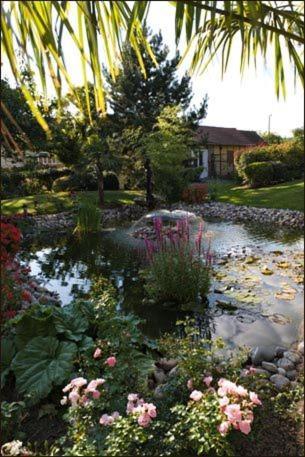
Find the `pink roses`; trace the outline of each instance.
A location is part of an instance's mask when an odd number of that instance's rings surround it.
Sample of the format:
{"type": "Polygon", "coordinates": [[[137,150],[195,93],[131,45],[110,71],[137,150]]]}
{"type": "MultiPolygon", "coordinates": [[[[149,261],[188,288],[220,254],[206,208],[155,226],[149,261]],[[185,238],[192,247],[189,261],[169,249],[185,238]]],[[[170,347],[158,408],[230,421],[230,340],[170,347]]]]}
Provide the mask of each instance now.
{"type": "Polygon", "coordinates": [[[112,415],[104,414],[102,415],[99,421],[100,424],[104,426],[108,426],[112,425],[113,422],[117,419],[121,417],[119,413],[116,411],[111,414],[112,415]]]}
{"type": "Polygon", "coordinates": [[[128,401],[126,410],[127,414],[133,414],[138,415],[138,424],[142,427],[146,427],[150,425],[151,420],[157,416],[156,406],[151,403],[145,403],[143,399],[139,398],[138,394],[132,394],[134,393],[128,395],[128,401]]]}
{"type": "Polygon", "coordinates": [[[254,418],[252,410],[255,407],[262,404],[255,392],[248,392],[245,388],[230,381],[222,378],[218,382],[219,387],[217,393],[219,396],[219,403],[221,411],[225,417],[225,420],[218,426],[218,430],[223,437],[227,434],[231,427],[245,434],[249,434],[251,430],[251,424],[254,418]]]}
{"type": "Polygon", "coordinates": [[[68,397],[64,396],[61,401],[60,400],[61,405],[66,405],[69,401],[72,407],[76,407],[78,405],[84,405],[92,399],[98,399],[102,393],[97,389],[100,385],[104,384],[105,380],[101,378],[96,379],[89,382],[83,377],[79,377],[72,380],[68,385],[63,388],[63,392],[65,393],[69,392],[68,397]],[[87,385],[86,389],[84,387],[87,385]]]}
{"type": "Polygon", "coordinates": [[[113,367],[115,366],[117,362],[116,357],[112,356],[110,357],[108,357],[105,362],[105,365],[106,363],[109,367],[113,367]]]}
{"type": "MultiPolygon", "coordinates": [[[[190,397],[194,402],[198,402],[208,393],[212,393],[218,397],[220,411],[223,417],[223,419],[218,428],[219,433],[224,436],[233,428],[245,434],[249,434],[251,430],[251,424],[254,418],[253,412],[253,408],[262,404],[260,400],[255,392],[250,392],[242,386],[223,378],[219,379],[217,393],[213,387],[210,387],[213,380],[212,376],[203,376],[203,382],[208,388],[204,393],[199,390],[194,390],[191,392],[190,397]]],[[[189,390],[193,389],[193,382],[191,379],[186,383],[189,390]]]]}

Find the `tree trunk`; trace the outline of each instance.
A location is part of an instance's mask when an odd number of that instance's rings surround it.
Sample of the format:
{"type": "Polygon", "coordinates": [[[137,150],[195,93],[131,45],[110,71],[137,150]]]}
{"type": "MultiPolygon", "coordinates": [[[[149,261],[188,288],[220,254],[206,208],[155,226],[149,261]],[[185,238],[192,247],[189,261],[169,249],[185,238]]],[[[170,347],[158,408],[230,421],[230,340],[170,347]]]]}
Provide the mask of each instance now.
{"type": "Polygon", "coordinates": [[[154,207],[153,187],[152,176],[152,171],[151,166],[150,159],[146,159],[144,164],[146,171],[146,202],[148,209],[153,209],[154,207]]]}
{"type": "Polygon", "coordinates": [[[102,168],[100,164],[97,164],[96,168],[97,172],[98,187],[98,191],[99,207],[102,208],[104,207],[104,183],[103,172],[102,168]]]}

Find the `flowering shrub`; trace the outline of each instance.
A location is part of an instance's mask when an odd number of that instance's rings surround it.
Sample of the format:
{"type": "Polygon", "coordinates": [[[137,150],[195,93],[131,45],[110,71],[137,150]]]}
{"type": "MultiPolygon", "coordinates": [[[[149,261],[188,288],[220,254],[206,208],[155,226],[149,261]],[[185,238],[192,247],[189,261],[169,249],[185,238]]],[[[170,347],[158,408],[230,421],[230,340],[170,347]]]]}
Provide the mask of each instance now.
{"type": "Polygon", "coordinates": [[[147,239],[145,240],[146,252],[149,263],[149,267],[145,270],[144,275],[146,282],[146,290],[149,296],[156,301],[161,303],[170,302],[178,303],[185,306],[189,304],[193,304],[198,303],[199,299],[205,297],[208,292],[209,286],[209,270],[212,258],[209,244],[206,250],[203,249],[203,225],[201,224],[197,233],[194,246],[192,246],[190,238],[190,228],[187,220],[179,220],[175,228],[164,229],[161,219],[156,218],[154,221],[154,227],[156,242],[147,239]]]}
{"type": "Polygon", "coordinates": [[[20,247],[21,235],[20,230],[6,219],[1,218],[0,225],[1,230],[0,232],[1,240],[0,246],[1,264],[5,266],[9,261],[12,261],[15,255],[18,251],[20,247]]]}

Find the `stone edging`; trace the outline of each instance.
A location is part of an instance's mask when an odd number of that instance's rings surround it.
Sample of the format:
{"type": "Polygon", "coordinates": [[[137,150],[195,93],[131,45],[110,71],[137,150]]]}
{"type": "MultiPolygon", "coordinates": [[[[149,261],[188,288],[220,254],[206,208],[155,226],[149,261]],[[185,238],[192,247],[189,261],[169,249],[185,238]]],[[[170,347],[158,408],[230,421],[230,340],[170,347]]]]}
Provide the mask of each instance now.
{"type": "MultiPolygon", "coordinates": [[[[218,202],[210,202],[201,204],[189,204],[181,203],[169,206],[162,205],[162,209],[180,209],[192,212],[203,217],[213,217],[228,221],[239,222],[256,222],[262,224],[272,224],[281,227],[296,229],[304,229],[304,213],[297,211],[281,209],[261,208],[245,206],[241,206],[218,202]]],[[[31,217],[32,222],[30,231],[37,232],[52,229],[66,230],[74,225],[72,212],[64,212],[55,214],[36,216],[31,217]]],[[[104,210],[102,216],[102,224],[107,224],[135,220],[139,218],[147,212],[146,208],[136,205],[126,205],[121,207],[108,209],[104,210]]]]}

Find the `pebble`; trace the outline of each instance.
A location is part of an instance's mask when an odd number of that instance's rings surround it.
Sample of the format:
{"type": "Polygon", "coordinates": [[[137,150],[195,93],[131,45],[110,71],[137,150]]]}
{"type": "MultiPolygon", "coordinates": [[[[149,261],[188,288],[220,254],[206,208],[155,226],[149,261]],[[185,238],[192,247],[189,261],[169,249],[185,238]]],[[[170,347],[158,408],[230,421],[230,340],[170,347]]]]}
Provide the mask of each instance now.
{"type": "Polygon", "coordinates": [[[280,374],[284,376],[286,376],[286,370],[282,368],[278,368],[278,374],[280,374]]]}
{"type": "Polygon", "coordinates": [[[290,351],[287,351],[282,355],[291,361],[295,364],[299,362],[300,360],[300,355],[298,353],[290,351]]]}
{"type": "Polygon", "coordinates": [[[297,348],[299,352],[303,355],[304,355],[304,341],[302,341],[298,344],[298,348],[297,348]]]}
{"type": "Polygon", "coordinates": [[[263,361],[262,364],[262,368],[272,373],[278,373],[278,369],[276,365],[274,363],[263,361]]]}
{"type": "Polygon", "coordinates": [[[159,387],[158,385],[154,391],[154,394],[153,394],[156,399],[160,399],[164,398],[165,395],[164,390],[164,386],[159,385],[159,387]]]}
{"type": "Polygon", "coordinates": [[[275,355],[278,357],[283,357],[284,352],[288,350],[288,348],[280,346],[276,347],[275,351],[275,355]]]}
{"type": "Polygon", "coordinates": [[[179,362],[175,359],[166,359],[164,358],[159,360],[156,362],[156,366],[167,372],[172,370],[178,363],[179,362]]]}
{"type": "Polygon", "coordinates": [[[154,372],[154,377],[157,383],[158,384],[162,384],[164,383],[166,379],[166,375],[165,375],[164,371],[158,368],[156,368],[154,372]]]}
{"type": "Polygon", "coordinates": [[[287,371],[292,370],[294,369],[294,365],[292,361],[285,357],[278,360],[277,365],[280,368],[282,368],[286,370],[287,371]]]}
{"type": "Polygon", "coordinates": [[[168,374],[169,377],[173,377],[177,375],[179,370],[179,367],[178,366],[174,366],[176,367],[172,368],[168,374]]]}
{"type": "Polygon", "coordinates": [[[290,381],[284,376],[280,374],[275,374],[270,377],[270,381],[280,390],[281,390],[290,384],[290,381]]]}
{"type": "Polygon", "coordinates": [[[286,377],[291,380],[295,380],[297,376],[297,371],[295,370],[290,370],[292,371],[287,371],[286,373],[286,377]]]}

